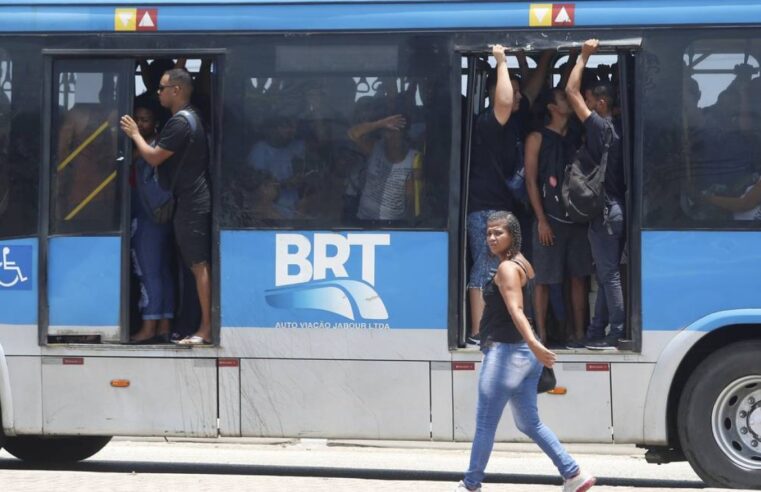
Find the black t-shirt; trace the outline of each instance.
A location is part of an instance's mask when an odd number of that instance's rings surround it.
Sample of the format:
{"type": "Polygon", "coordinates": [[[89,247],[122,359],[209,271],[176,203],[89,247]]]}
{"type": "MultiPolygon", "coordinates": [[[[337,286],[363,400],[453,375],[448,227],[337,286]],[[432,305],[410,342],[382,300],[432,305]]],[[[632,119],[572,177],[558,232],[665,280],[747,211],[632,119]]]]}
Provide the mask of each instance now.
{"type": "Polygon", "coordinates": [[[608,198],[623,201],[626,187],[624,178],[621,139],[611,119],[602,117],[593,111],[583,124],[586,131],[586,139],[585,144],[591,156],[596,162],[600,162],[605,148],[605,135],[608,131],[612,132],[605,178],[605,191],[608,198]]]}
{"type": "Polygon", "coordinates": [[[191,193],[195,190],[204,189],[208,164],[208,145],[201,119],[194,108],[188,106],[184,108],[194,114],[196,118],[196,130],[193,136],[190,124],[185,117],[177,114],[173,115],[166,124],[159,135],[157,146],[175,153],[159,166],[159,178],[161,186],[167,190],[171,189],[171,183],[177,171],[180,162],[184,160],[175,184],[174,195],[178,197],[191,193]]]}
{"type": "Polygon", "coordinates": [[[513,209],[513,201],[503,179],[509,179],[514,173],[523,155],[522,150],[526,124],[529,114],[529,106],[524,97],[521,103],[520,109],[512,114],[504,126],[500,125],[491,107],[477,116],[474,127],[471,164],[470,165],[468,211],[472,212],[492,209],[509,211],[513,209]],[[501,169],[501,175],[496,169],[501,169]]]}

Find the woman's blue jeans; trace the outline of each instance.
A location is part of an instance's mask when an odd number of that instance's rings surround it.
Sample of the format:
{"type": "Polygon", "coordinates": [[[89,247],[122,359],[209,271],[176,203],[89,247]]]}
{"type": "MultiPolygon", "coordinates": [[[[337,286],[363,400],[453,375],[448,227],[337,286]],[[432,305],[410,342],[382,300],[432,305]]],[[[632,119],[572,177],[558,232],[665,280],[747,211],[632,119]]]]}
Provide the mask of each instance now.
{"type": "Polygon", "coordinates": [[[494,342],[485,342],[484,357],[479,377],[479,388],[475,434],[472,447],[469,468],[465,475],[464,482],[467,487],[473,489],[479,487],[485,475],[485,471],[493,446],[497,427],[506,404],[510,402],[512,414],[517,428],[537,443],[544,453],[548,455],[564,479],[570,478],[576,475],[579,469],[577,463],[567,452],[552,431],[540,421],[537,406],[537,387],[542,368],[541,364],[531,351],[526,343],[511,344],[494,342]]]}

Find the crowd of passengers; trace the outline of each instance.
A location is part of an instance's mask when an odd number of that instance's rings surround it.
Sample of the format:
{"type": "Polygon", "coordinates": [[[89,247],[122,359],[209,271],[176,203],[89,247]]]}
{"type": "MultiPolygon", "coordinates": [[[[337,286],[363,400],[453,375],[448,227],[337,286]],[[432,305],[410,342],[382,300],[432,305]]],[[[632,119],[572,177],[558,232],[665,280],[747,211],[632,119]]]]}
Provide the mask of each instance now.
{"type": "MultiPolygon", "coordinates": [[[[307,81],[305,86],[293,81],[276,81],[272,84],[284,83],[284,88],[280,92],[272,90],[262,96],[259,107],[266,115],[252,131],[254,141],[247,153],[245,165],[236,172],[234,186],[229,186],[232,192],[223,197],[225,213],[236,213],[235,222],[243,224],[275,223],[279,220],[323,219],[331,223],[357,224],[363,221],[389,221],[410,220],[419,215],[423,180],[421,176],[423,151],[425,146],[424,125],[415,102],[418,86],[414,81],[400,91],[395,78],[375,83],[375,95],[362,96],[352,101],[353,110],[349,119],[330,111],[324,81],[307,81]],[[293,104],[290,93],[301,101],[293,104]]],[[[348,91],[353,100],[356,92],[352,81],[352,90],[348,91]]]]}

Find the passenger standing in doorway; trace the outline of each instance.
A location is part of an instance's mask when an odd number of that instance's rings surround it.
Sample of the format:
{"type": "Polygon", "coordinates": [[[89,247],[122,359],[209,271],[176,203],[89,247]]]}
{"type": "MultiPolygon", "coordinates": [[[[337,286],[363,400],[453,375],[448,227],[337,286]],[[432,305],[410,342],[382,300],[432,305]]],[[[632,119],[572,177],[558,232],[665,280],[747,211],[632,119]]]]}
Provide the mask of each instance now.
{"type": "Polygon", "coordinates": [[[543,110],[549,117],[544,128],[528,135],[525,147],[526,188],[537,221],[533,225],[533,262],[537,267],[535,301],[534,305],[536,325],[542,342],[547,340],[546,322],[551,286],[558,286],[561,292],[566,271],[570,277],[571,304],[575,334],[575,340],[569,340],[568,348],[583,348],[587,298],[586,277],[593,273],[592,260],[586,226],[574,223],[570,219],[561,198],[561,191],[566,165],[571,162],[575,149],[575,144],[568,132],[569,119],[573,114],[563,89],[557,88],[546,93],[542,100],[543,110]]]}
{"type": "Polygon", "coordinates": [[[603,213],[590,222],[588,236],[595,265],[598,284],[598,290],[593,317],[587,332],[586,348],[596,350],[615,350],[618,346],[618,341],[624,334],[625,313],[620,268],[624,239],[624,204],[625,188],[621,142],[612,120],[612,111],[615,99],[615,92],[610,82],[600,81],[587,88],[583,97],[580,91],[581,78],[590,56],[598,50],[599,42],[595,38],[585,42],[578,60],[571,73],[566,88],[569,103],[582,123],[586,132],[585,145],[592,159],[599,163],[605,151],[606,141],[609,141],[608,156],[604,185],[605,201],[603,213]],[[609,323],[610,329],[606,336],[605,328],[609,323]]]}
{"type": "Polygon", "coordinates": [[[173,115],[159,135],[157,145],[151,147],[140,134],[137,125],[131,117],[126,115],[121,118],[121,128],[134,141],[140,155],[150,166],[159,167],[159,175],[162,186],[169,190],[175,177],[174,195],[176,200],[173,226],[176,240],[182,259],[193,273],[201,311],[201,322],[195,333],[179,341],[183,345],[211,344],[210,239],[211,199],[207,175],[209,151],[203,126],[197,112],[190,104],[194,81],[185,69],[171,69],[162,76],[158,89],[160,104],[171,111],[173,115]],[[193,124],[188,120],[187,115],[194,119],[193,124]]]}
{"type": "Polygon", "coordinates": [[[471,335],[468,340],[469,344],[478,344],[480,340],[479,327],[484,305],[482,290],[488,280],[489,272],[496,264],[496,259],[491,256],[485,241],[486,222],[489,215],[497,210],[511,210],[513,202],[504,182],[504,177],[508,175],[508,164],[505,159],[508,154],[505,126],[512,115],[516,92],[520,94],[511,84],[504,47],[498,44],[493,47],[492,53],[496,61],[495,71],[490,73],[487,79],[487,90],[489,97],[490,107],[479,115],[475,122],[473,137],[473,152],[471,161],[469,183],[467,225],[468,243],[473,261],[467,286],[471,315],[471,335]]]}
{"type": "Polygon", "coordinates": [[[531,325],[531,312],[534,271],[531,265],[521,253],[521,230],[517,218],[509,212],[499,211],[490,214],[487,220],[486,236],[489,250],[499,261],[498,268],[483,289],[485,307],[481,325],[483,360],[479,376],[476,430],[471,451],[470,464],[464,478],[457,487],[457,491],[478,491],[485,476],[485,470],[493,447],[496,431],[505,406],[509,401],[516,427],[537,443],[553,462],[564,480],[563,492],[583,492],[594,486],[595,478],[581,471],[577,463],[567,452],[552,431],[540,421],[537,406],[537,388],[543,366],[552,367],[557,356],[545,347],[536,336],[531,325]]]}
{"type": "Polygon", "coordinates": [[[479,114],[475,121],[469,182],[467,228],[469,246],[473,262],[467,287],[471,316],[471,335],[468,339],[468,345],[479,345],[479,327],[484,304],[481,291],[496,260],[490,256],[484,240],[486,217],[495,210],[515,210],[516,203],[505,182],[514,174],[523,159],[523,146],[532,103],[540,92],[552,54],[545,51],[536,69],[522,91],[518,80],[511,77],[507,67],[505,48],[496,44],[491,51],[497,63],[494,71],[489,74],[486,85],[490,103],[489,108],[479,114]]]}
{"type": "MultiPolygon", "coordinates": [[[[174,281],[172,273],[170,252],[172,237],[171,224],[159,224],[153,221],[147,204],[152,202],[146,195],[156,192],[158,184],[156,171],[136,152],[134,162],[134,188],[132,194],[132,209],[131,246],[133,266],[136,275],[140,280],[140,291],[139,306],[143,320],[140,330],[131,337],[130,341],[136,343],[165,343],[169,342],[170,323],[174,316],[174,281]]],[[[135,100],[134,118],[141,136],[148,145],[155,146],[159,124],[158,117],[160,109],[154,99],[142,96],[135,100]]]]}

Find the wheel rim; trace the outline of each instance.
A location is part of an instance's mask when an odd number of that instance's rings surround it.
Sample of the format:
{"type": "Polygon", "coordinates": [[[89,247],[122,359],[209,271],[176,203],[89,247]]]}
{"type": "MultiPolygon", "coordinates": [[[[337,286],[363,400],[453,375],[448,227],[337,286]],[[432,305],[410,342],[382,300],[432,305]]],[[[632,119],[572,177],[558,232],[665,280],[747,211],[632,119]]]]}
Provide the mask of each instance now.
{"type": "Polygon", "coordinates": [[[761,470],[761,376],[746,376],[731,383],[724,389],[717,399],[712,412],[712,429],[715,440],[724,453],[735,465],[748,470],[761,470]]]}

